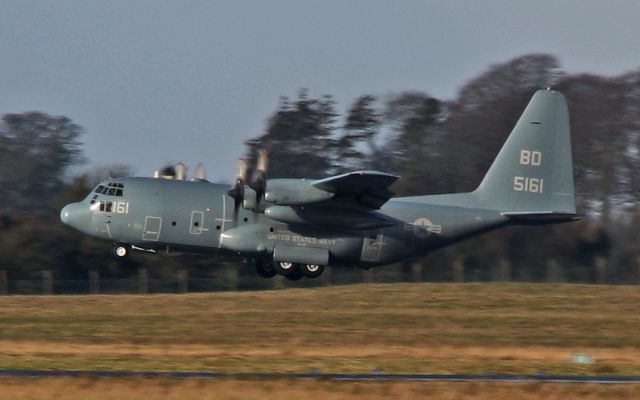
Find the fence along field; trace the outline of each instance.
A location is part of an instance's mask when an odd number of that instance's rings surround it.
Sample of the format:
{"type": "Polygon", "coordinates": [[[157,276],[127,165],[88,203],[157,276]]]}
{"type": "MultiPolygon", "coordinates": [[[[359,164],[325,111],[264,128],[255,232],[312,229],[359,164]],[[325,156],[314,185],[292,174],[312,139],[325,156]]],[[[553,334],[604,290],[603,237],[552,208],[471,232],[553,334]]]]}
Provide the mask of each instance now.
{"type": "MultiPolygon", "coordinates": [[[[0,295],[15,294],[59,294],[176,293],[248,290],[264,290],[290,288],[308,288],[359,283],[393,283],[433,281],[435,277],[429,275],[430,271],[419,263],[397,264],[366,270],[351,268],[337,268],[327,267],[325,273],[318,279],[293,282],[278,276],[271,279],[259,278],[250,266],[240,263],[224,264],[219,268],[212,268],[207,277],[190,275],[188,269],[178,269],[168,274],[164,272],[158,275],[153,269],[138,268],[130,278],[115,278],[101,275],[97,270],[89,270],[86,279],[65,279],[55,276],[54,272],[49,270],[41,271],[40,277],[31,279],[12,279],[6,270],[0,270],[0,295]]],[[[448,282],[474,282],[485,281],[502,282],[519,281],[513,274],[511,264],[505,261],[498,263],[490,272],[471,268],[465,268],[461,261],[457,260],[451,264],[448,282]]],[[[548,260],[544,273],[544,283],[563,283],[566,270],[554,260],[548,260]]],[[[595,268],[590,279],[586,277],[577,283],[592,283],[603,284],[608,283],[606,260],[599,256],[595,261],[595,268]]],[[[636,280],[627,283],[640,285],[640,266],[636,280]]],[[[525,282],[531,282],[531,278],[519,279],[525,282]]]]}

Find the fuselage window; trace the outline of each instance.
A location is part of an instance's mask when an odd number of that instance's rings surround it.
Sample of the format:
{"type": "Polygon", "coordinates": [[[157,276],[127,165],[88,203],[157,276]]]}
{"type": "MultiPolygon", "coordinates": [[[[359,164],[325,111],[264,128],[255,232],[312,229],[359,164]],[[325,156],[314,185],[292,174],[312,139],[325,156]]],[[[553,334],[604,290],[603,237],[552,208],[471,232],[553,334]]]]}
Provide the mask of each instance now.
{"type": "Polygon", "coordinates": [[[98,203],[100,204],[99,210],[102,212],[106,211],[105,210],[105,203],[103,202],[98,203]]]}
{"type": "Polygon", "coordinates": [[[110,201],[107,201],[106,204],[105,211],[108,212],[112,212],[112,204],[114,204],[110,201]]]}

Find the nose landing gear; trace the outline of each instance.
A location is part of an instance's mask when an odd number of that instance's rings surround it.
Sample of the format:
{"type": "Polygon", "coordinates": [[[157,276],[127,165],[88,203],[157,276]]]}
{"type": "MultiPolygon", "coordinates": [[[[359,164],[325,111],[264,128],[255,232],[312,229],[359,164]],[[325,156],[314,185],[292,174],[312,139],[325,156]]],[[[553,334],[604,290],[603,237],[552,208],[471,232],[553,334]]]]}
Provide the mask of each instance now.
{"type": "Polygon", "coordinates": [[[123,243],[115,243],[113,248],[112,251],[112,256],[116,259],[120,261],[124,260],[128,258],[131,252],[131,248],[132,247],[127,244],[123,243]]]}

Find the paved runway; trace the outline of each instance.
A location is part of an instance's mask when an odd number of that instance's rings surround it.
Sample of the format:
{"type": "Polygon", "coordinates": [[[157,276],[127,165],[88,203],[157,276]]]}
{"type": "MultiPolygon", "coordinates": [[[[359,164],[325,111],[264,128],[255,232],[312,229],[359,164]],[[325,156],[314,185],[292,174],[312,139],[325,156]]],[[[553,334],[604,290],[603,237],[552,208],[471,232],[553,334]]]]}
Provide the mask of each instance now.
{"type": "Polygon", "coordinates": [[[347,374],[313,372],[307,373],[251,372],[222,372],[194,371],[110,371],[88,370],[0,370],[0,377],[76,377],[87,376],[109,378],[134,377],[144,377],[153,378],[157,377],[178,378],[202,378],[209,379],[224,378],[267,379],[271,378],[286,379],[318,379],[360,381],[381,381],[390,380],[413,381],[454,381],[533,382],[580,383],[615,384],[640,383],[640,375],[621,376],[595,375],[551,375],[541,374],[525,375],[503,374],[393,374],[381,373],[347,374]]]}

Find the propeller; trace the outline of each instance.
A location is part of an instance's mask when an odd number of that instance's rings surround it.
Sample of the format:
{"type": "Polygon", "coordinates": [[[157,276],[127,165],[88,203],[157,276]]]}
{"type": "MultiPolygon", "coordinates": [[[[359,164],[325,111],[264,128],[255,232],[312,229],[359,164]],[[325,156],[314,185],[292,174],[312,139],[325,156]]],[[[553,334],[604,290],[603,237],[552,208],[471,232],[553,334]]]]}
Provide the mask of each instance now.
{"type": "Polygon", "coordinates": [[[176,164],[175,171],[175,179],[178,180],[185,180],[186,178],[186,173],[187,169],[184,163],[180,162],[176,164]]]}
{"type": "Polygon", "coordinates": [[[194,172],[193,180],[207,180],[206,172],[202,163],[199,163],[196,168],[194,172]]]}
{"type": "Polygon", "coordinates": [[[234,198],[234,215],[233,219],[236,223],[240,206],[254,210],[259,210],[259,204],[264,195],[266,188],[266,180],[268,164],[268,154],[266,150],[262,149],[258,151],[255,170],[253,174],[253,179],[247,185],[248,163],[247,158],[240,158],[238,161],[238,166],[233,186],[227,191],[228,195],[234,198]]]}
{"type": "Polygon", "coordinates": [[[244,158],[240,158],[238,162],[237,170],[233,187],[227,192],[229,196],[234,197],[234,221],[237,221],[238,212],[244,198],[244,190],[247,173],[247,160],[244,158]]]}
{"type": "MultiPolygon", "coordinates": [[[[187,174],[187,168],[185,164],[179,161],[175,166],[171,165],[167,165],[160,170],[156,170],[154,173],[154,178],[172,179],[179,180],[186,180],[187,174]]],[[[202,163],[199,163],[196,168],[193,176],[192,180],[207,180],[206,172],[202,163]]]]}
{"type": "Polygon", "coordinates": [[[247,170],[247,162],[245,158],[238,159],[237,169],[233,187],[228,191],[229,195],[237,199],[242,199],[244,190],[244,185],[246,180],[247,170]]]}
{"type": "Polygon", "coordinates": [[[268,152],[264,149],[260,149],[258,152],[255,172],[250,186],[256,193],[256,200],[258,204],[262,198],[266,190],[267,175],[268,165],[268,152]]]}

